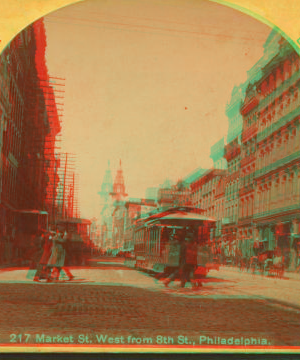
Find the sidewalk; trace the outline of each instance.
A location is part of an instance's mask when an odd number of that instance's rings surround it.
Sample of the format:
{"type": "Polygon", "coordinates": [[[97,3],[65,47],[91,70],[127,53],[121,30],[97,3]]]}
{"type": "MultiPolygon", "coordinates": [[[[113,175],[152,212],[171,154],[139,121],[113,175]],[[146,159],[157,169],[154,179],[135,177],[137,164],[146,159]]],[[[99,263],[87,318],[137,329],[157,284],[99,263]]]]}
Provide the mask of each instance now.
{"type": "Polygon", "coordinates": [[[214,276],[228,280],[233,282],[232,291],[237,292],[269,301],[290,307],[292,307],[300,310],[300,279],[298,274],[291,274],[297,276],[285,276],[281,279],[273,277],[269,277],[258,274],[253,274],[239,271],[237,268],[222,266],[218,274],[214,271],[214,276]]]}
{"type": "MultiPolygon", "coordinates": [[[[284,278],[292,279],[295,280],[299,280],[300,282],[300,272],[296,272],[286,271],[284,273],[284,278]]],[[[238,272],[241,273],[241,272],[238,267],[234,266],[222,265],[220,266],[220,270],[223,269],[230,271],[238,272]]],[[[261,274],[260,276],[262,276],[261,274]]]]}

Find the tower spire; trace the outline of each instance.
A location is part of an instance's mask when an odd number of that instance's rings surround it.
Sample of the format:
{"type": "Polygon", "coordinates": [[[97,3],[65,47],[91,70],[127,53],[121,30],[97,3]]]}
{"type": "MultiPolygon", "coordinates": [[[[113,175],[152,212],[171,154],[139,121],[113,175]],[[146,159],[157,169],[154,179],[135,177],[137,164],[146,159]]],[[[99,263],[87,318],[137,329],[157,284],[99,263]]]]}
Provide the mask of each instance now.
{"type": "Polygon", "coordinates": [[[117,172],[113,185],[113,192],[110,194],[112,195],[114,199],[119,201],[125,199],[127,195],[125,191],[125,185],[122,167],[121,158],[119,161],[120,165],[120,167],[118,171],[117,172]]]}

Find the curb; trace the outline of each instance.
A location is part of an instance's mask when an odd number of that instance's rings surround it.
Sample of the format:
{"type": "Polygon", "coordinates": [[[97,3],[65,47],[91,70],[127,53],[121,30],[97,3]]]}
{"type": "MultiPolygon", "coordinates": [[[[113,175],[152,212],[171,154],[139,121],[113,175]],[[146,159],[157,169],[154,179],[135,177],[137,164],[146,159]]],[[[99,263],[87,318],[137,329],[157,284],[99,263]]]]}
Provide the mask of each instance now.
{"type": "MultiPolygon", "coordinates": [[[[266,301],[273,304],[277,304],[283,306],[294,309],[295,310],[300,311],[300,305],[295,304],[287,301],[284,301],[276,299],[270,297],[266,297],[262,295],[254,295],[257,299],[266,301]]],[[[252,294],[245,292],[244,292],[245,294],[253,296],[252,294]]]]}
{"type": "MultiPolygon", "coordinates": [[[[285,275],[284,277],[288,278],[290,280],[300,280],[300,273],[296,272],[293,272],[285,271],[284,275],[285,275]]],[[[241,271],[237,268],[222,266],[221,265],[220,270],[224,270],[226,271],[244,274],[252,274],[249,272],[243,272],[241,271]]],[[[260,274],[254,274],[256,275],[263,276],[260,274]]]]}
{"type": "Polygon", "coordinates": [[[264,298],[262,298],[270,302],[287,307],[292,308],[292,309],[300,311],[300,305],[298,305],[288,302],[279,300],[266,297],[264,298]]]}

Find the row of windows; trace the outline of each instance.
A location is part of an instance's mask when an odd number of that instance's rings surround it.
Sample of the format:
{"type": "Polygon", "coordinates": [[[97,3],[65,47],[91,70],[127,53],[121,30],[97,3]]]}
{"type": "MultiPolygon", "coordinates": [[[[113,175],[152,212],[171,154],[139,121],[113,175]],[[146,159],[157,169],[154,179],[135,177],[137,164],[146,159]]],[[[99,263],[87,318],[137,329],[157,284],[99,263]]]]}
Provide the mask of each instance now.
{"type": "Polygon", "coordinates": [[[294,153],[300,149],[300,134],[299,129],[293,129],[291,133],[285,132],[283,136],[272,143],[260,149],[259,155],[256,160],[256,170],[261,169],[267,166],[272,164],[276,161],[284,158],[294,153]]]}

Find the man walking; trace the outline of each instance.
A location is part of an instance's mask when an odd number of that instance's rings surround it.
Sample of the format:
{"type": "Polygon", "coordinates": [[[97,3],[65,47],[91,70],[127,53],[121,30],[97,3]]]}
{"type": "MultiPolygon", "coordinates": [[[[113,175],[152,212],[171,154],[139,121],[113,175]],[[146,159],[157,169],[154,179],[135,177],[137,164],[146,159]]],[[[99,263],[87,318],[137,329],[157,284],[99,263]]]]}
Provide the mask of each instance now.
{"type": "Polygon", "coordinates": [[[169,283],[173,281],[178,277],[182,278],[186,261],[186,247],[185,234],[186,234],[185,230],[182,230],[179,235],[179,236],[178,240],[180,245],[179,256],[179,266],[164,282],[164,284],[167,288],[169,284],[169,283]]]}
{"type": "Polygon", "coordinates": [[[194,274],[195,269],[197,266],[197,244],[195,240],[194,242],[194,237],[192,233],[188,234],[186,238],[185,255],[184,263],[183,264],[181,274],[181,287],[185,287],[186,282],[190,282],[191,280],[191,274],[194,274]]]}
{"type": "Polygon", "coordinates": [[[49,275],[50,270],[48,266],[48,262],[51,255],[52,249],[52,243],[51,238],[52,240],[51,232],[43,231],[42,236],[43,240],[44,238],[43,252],[42,256],[37,267],[37,271],[34,278],[34,281],[39,281],[43,279],[47,279],[49,275]]]}
{"type": "Polygon", "coordinates": [[[54,280],[58,282],[61,271],[63,270],[69,278],[71,281],[74,277],[69,270],[65,267],[64,268],[65,256],[65,249],[67,237],[67,233],[65,232],[63,236],[62,235],[57,229],[57,233],[56,235],[53,239],[53,245],[51,257],[50,257],[48,265],[52,268],[53,268],[53,271],[51,275],[48,279],[49,283],[50,282],[54,280]]]}

